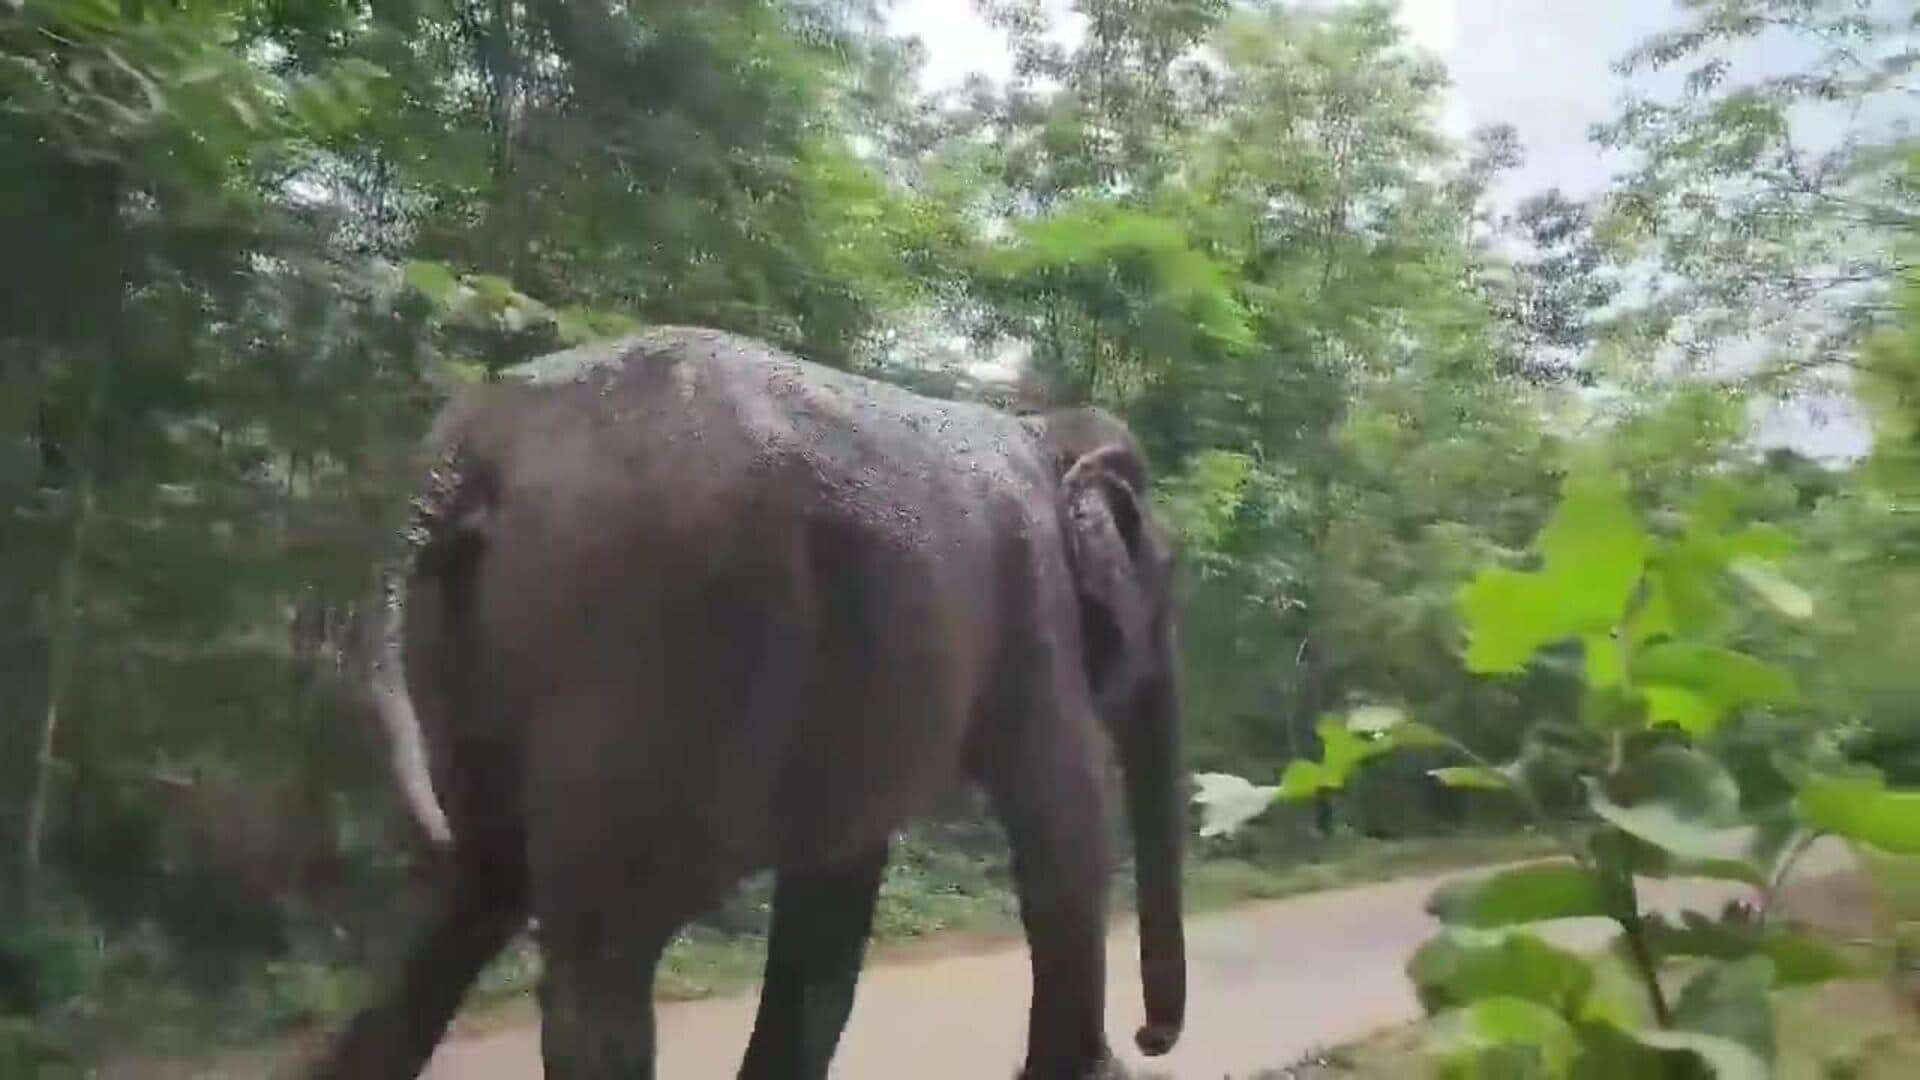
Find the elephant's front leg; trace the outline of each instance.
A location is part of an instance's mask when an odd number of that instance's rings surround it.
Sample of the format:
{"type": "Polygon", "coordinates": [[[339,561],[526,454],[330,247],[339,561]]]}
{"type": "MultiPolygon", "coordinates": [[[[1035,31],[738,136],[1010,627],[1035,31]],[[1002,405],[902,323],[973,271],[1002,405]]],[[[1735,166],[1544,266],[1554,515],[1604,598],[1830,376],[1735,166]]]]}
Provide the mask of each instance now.
{"type": "Polygon", "coordinates": [[[1091,717],[1029,717],[1027,727],[1000,744],[984,763],[983,774],[1008,832],[1019,899],[1031,959],[1033,987],[1024,1080],[1077,1080],[1104,1075],[1112,1064],[1104,1033],[1106,897],[1110,868],[1096,730],[1091,717]]]}
{"type": "Polygon", "coordinates": [[[884,846],[872,853],[826,869],[781,871],[777,880],[765,975],[752,1037],[739,1075],[744,1080],[824,1080],[853,1003],[887,851],[884,846]]]}
{"type": "Polygon", "coordinates": [[[526,915],[525,885],[517,868],[491,869],[470,859],[459,864],[428,928],[412,945],[391,982],[351,1024],[315,1070],[316,1080],[408,1080],[418,1075],[457,1010],[468,987],[487,963],[525,923],[526,915]]]}

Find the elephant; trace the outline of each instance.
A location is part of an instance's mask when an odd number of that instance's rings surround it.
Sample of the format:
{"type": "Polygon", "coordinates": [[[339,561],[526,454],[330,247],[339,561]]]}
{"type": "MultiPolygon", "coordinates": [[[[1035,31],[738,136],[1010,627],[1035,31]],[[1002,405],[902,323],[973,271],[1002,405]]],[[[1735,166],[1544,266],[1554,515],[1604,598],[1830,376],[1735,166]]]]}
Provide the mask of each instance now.
{"type": "Polygon", "coordinates": [[[1109,752],[1117,759],[1134,847],[1145,1017],[1135,1041],[1150,1056],[1174,1046],[1185,1012],[1175,541],[1150,513],[1148,468],[1135,437],[1110,413],[1087,407],[1025,415],[932,398],[796,358],[752,339],[700,328],[660,327],[534,360],[454,396],[428,434],[377,686],[399,791],[445,869],[435,915],[316,1065],[322,1077],[411,1077],[421,1070],[475,975],[531,917],[543,957],[541,1054],[555,1080],[654,1075],[653,972],[675,932],[755,871],[776,879],[764,984],[740,1077],[824,1078],[850,1012],[890,841],[899,827],[963,783],[983,786],[1007,835],[1033,978],[1023,1078],[1066,1080],[1115,1068],[1104,1029],[1109,752]]]}

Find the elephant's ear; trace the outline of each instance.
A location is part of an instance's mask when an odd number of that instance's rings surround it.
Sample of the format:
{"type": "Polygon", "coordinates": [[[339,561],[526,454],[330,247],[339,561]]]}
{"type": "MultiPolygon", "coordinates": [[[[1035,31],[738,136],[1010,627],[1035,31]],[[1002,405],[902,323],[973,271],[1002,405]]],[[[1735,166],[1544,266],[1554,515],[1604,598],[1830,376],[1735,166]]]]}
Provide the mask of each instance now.
{"type": "Polygon", "coordinates": [[[1070,467],[1062,479],[1063,523],[1080,607],[1088,674],[1096,692],[1122,691],[1130,675],[1144,670],[1149,643],[1150,602],[1140,564],[1146,521],[1138,492],[1125,478],[1134,459],[1122,445],[1108,445],[1084,455],[1070,467]]]}

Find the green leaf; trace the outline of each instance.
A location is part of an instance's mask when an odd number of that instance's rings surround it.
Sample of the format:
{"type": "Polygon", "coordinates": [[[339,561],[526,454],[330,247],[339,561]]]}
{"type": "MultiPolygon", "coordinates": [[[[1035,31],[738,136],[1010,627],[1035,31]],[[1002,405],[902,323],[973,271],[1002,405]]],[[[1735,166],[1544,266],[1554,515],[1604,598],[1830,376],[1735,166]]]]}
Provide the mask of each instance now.
{"type": "Polygon", "coordinates": [[[1509,790],[1513,785],[1511,778],[1500,770],[1484,766],[1437,767],[1428,773],[1445,786],[1456,788],[1491,790],[1509,790]]]}
{"type": "Polygon", "coordinates": [[[1618,642],[1611,635],[1593,634],[1583,638],[1583,647],[1586,680],[1589,686],[1599,689],[1613,688],[1622,684],[1625,673],[1625,662],[1623,652],[1618,642]]]}
{"type": "Polygon", "coordinates": [[[1648,1028],[1632,1032],[1631,1037],[1644,1046],[1661,1051],[1687,1053],[1699,1059],[1718,1080],[1772,1080],[1772,1071],[1765,1060],[1737,1041],[1696,1032],[1670,1029],[1648,1028]]]}
{"type": "Polygon", "coordinates": [[[1239,776],[1219,773],[1201,773],[1194,776],[1197,787],[1194,799],[1203,809],[1203,821],[1200,831],[1202,837],[1229,835],[1263,812],[1275,801],[1280,789],[1272,786],[1257,786],[1239,776]]]}
{"type": "Polygon", "coordinates": [[[1558,1012],[1532,1001],[1514,997],[1493,997],[1438,1016],[1433,1026],[1433,1045],[1436,1055],[1448,1062],[1465,1063],[1490,1051],[1517,1049],[1526,1050],[1549,1077],[1567,1077],[1580,1047],[1572,1027],[1558,1012]]]}
{"type": "Polygon", "coordinates": [[[1720,764],[1705,755],[1680,747],[1664,746],[1629,760],[1606,789],[1590,783],[1590,805],[1598,816],[1624,832],[1680,860],[1725,864],[1713,876],[1735,876],[1738,880],[1765,883],[1764,868],[1750,861],[1759,831],[1740,819],[1740,794],[1734,778],[1720,764]]]}
{"type": "Polygon", "coordinates": [[[1650,913],[1643,922],[1646,943],[1657,957],[1695,957],[1730,961],[1752,956],[1763,956],[1771,962],[1776,989],[1818,983],[1852,974],[1853,966],[1839,950],[1818,937],[1743,913],[1743,909],[1730,906],[1718,920],[1693,909],[1681,913],[1678,925],[1662,913],[1650,913]]]}
{"type": "Polygon", "coordinates": [[[559,337],[563,344],[570,345],[585,344],[604,339],[619,337],[632,333],[641,327],[640,321],[622,312],[594,309],[581,306],[572,306],[555,310],[554,316],[559,337]]]}
{"type": "Polygon", "coordinates": [[[1806,619],[1812,616],[1814,610],[1813,597],[1803,589],[1784,578],[1772,565],[1753,558],[1738,558],[1729,565],[1729,573],[1760,598],[1782,614],[1795,619],[1806,619]]]}
{"type": "Polygon", "coordinates": [[[1344,788],[1356,768],[1367,760],[1393,749],[1394,745],[1390,739],[1370,737],[1355,733],[1345,722],[1332,717],[1322,720],[1317,730],[1322,743],[1323,755],[1321,761],[1297,760],[1289,763],[1281,778],[1278,798],[1294,801],[1309,799],[1322,790],[1338,790],[1344,788]]]}
{"type": "Polygon", "coordinates": [[[1557,509],[1540,536],[1539,545],[1545,564],[1544,574],[1559,583],[1555,592],[1570,623],[1596,631],[1610,629],[1619,621],[1643,571],[1651,543],[1627,499],[1625,484],[1617,476],[1588,474],[1569,477],[1557,509]]]}
{"type": "Polygon", "coordinates": [[[1530,933],[1513,929],[1481,930],[1453,927],[1425,942],[1408,962],[1407,971],[1425,1009],[1432,1014],[1493,997],[1514,997],[1536,1002],[1566,1015],[1578,1011],[1594,981],[1586,960],[1578,954],[1549,943],[1530,933]]]}
{"type": "Polygon", "coordinates": [[[1568,918],[1608,916],[1604,883],[1591,871],[1573,862],[1553,862],[1516,867],[1477,878],[1449,883],[1436,890],[1427,903],[1427,911],[1451,926],[1487,928],[1568,918]]]}
{"type": "Polygon", "coordinates": [[[459,277],[443,263],[424,260],[411,260],[403,265],[403,278],[408,286],[418,291],[440,306],[451,302],[459,288],[459,277]]]}
{"type": "Polygon", "coordinates": [[[1879,778],[1819,776],[1808,781],[1795,798],[1800,814],[1809,826],[1898,855],[1920,855],[1920,791],[1888,790],[1879,778]]]}
{"type": "Polygon", "coordinates": [[[1648,686],[1640,691],[1646,707],[1647,723],[1653,727],[1672,726],[1694,737],[1703,737],[1711,733],[1717,725],[1722,713],[1716,706],[1692,691],[1664,686],[1648,686]]]}
{"type": "Polygon", "coordinates": [[[1667,633],[1697,636],[1711,633],[1724,622],[1726,606],[1722,597],[1722,576],[1725,566],[1724,551],[1717,542],[1697,537],[1689,537],[1665,546],[1649,564],[1650,599],[1658,598],[1667,633]]]}
{"type": "MultiPolygon", "coordinates": [[[[1578,1080],[1630,1080],[1664,1077],[1671,1072],[1672,1058],[1668,1052],[1643,1045],[1629,1033],[1651,1026],[1650,1018],[1640,1023],[1618,1022],[1610,1018],[1583,1018],[1574,1025],[1582,1047],[1573,1075],[1578,1080]]],[[[1640,999],[1645,1000],[1645,989],[1636,980],[1631,988],[1640,999]]]]}
{"type": "Polygon", "coordinates": [[[1667,576],[1656,562],[1646,577],[1646,589],[1642,600],[1625,625],[1627,640],[1637,647],[1673,634],[1677,628],[1675,612],[1669,596],[1670,587],[1667,583],[1667,576]]]}
{"type": "Polygon", "coordinates": [[[1633,806],[1656,802],[1673,805],[1683,817],[1721,827],[1738,822],[1741,796],[1736,781],[1721,763],[1708,755],[1680,745],[1660,745],[1630,756],[1608,782],[1607,795],[1620,803],[1633,806]]]}
{"type": "Polygon", "coordinates": [[[1464,661],[1469,671],[1479,674],[1520,673],[1538,648],[1568,636],[1575,631],[1558,600],[1547,587],[1542,575],[1497,568],[1483,571],[1459,593],[1458,604],[1470,639],[1464,661]]]}
{"type": "Polygon", "coordinates": [[[1433,728],[1417,722],[1409,721],[1398,725],[1388,733],[1386,739],[1393,749],[1410,749],[1448,747],[1455,745],[1452,739],[1433,728]]]}
{"type": "Polygon", "coordinates": [[[1610,632],[1625,614],[1626,605],[1644,571],[1650,543],[1626,499],[1624,484],[1611,476],[1579,476],[1569,480],[1561,501],[1538,541],[1544,567],[1536,574],[1497,568],[1484,571],[1460,592],[1458,602],[1468,634],[1467,667],[1475,673],[1518,673],[1540,647],[1577,635],[1598,635],[1610,632]]]}
{"type": "Polygon", "coordinates": [[[1741,531],[1726,538],[1725,545],[1729,554],[1734,560],[1749,559],[1771,562],[1782,559],[1792,554],[1799,545],[1793,535],[1780,527],[1769,523],[1758,523],[1749,526],[1741,531]]]}
{"type": "Polygon", "coordinates": [[[1666,722],[1680,723],[1695,735],[1709,733],[1730,710],[1758,704],[1783,704],[1795,700],[1798,692],[1791,674],[1748,655],[1720,647],[1691,643],[1668,642],[1647,647],[1634,658],[1633,675],[1636,684],[1649,691],[1649,710],[1659,709],[1666,722]],[[1684,691],[1698,699],[1698,704],[1672,694],[1652,695],[1654,689],[1684,691]]]}
{"type": "MultiPolygon", "coordinates": [[[[1769,993],[1774,981],[1773,965],[1766,957],[1754,956],[1741,960],[1713,965],[1690,981],[1682,991],[1673,1009],[1672,1029],[1715,1041],[1688,1040],[1685,1045],[1662,1045],[1663,1049],[1685,1049],[1702,1058],[1724,1080],[1769,1077],[1777,1049],[1769,993]]],[[[1659,1046],[1642,1034],[1640,1041],[1659,1046]]]]}
{"type": "Polygon", "coordinates": [[[1593,981],[1577,1017],[1582,1021],[1629,1031],[1654,1025],[1655,1019],[1652,1006],[1625,935],[1620,933],[1607,947],[1585,954],[1593,981]]]}
{"type": "MultiPolygon", "coordinates": [[[[1682,817],[1668,804],[1649,804],[1630,808],[1611,803],[1596,791],[1591,800],[1591,807],[1599,817],[1625,832],[1683,861],[1701,861],[1718,866],[1719,872],[1703,876],[1729,877],[1755,884],[1764,884],[1766,876],[1762,869],[1745,861],[1757,834],[1753,827],[1711,828],[1682,817]]],[[[1679,871],[1681,867],[1672,867],[1668,873],[1679,871]]]]}

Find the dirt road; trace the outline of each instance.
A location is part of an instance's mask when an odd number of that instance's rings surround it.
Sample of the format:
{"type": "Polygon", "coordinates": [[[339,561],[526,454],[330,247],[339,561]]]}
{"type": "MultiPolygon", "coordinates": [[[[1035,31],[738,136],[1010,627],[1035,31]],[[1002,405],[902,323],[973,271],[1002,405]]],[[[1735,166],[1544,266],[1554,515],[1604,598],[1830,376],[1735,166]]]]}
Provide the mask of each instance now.
{"type": "MultiPolygon", "coordinates": [[[[1422,907],[1440,877],[1405,880],[1260,904],[1189,919],[1190,993],[1189,1026],[1177,1051],[1147,1064],[1131,1051],[1131,1033],[1141,1017],[1135,939],[1122,930],[1109,941],[1109,1032],[1129,1061],[1185,1080],[1240,1078],[1287,1063],[1315,1047],[1331,1045],[1413,1018],[1419,1011],[1402,971],[1407,957],[1435,928],[1422,907]]],[[[975,1080],[1013,1076],[1023,1042],[1029,978],[1025,950],[1016,944],[994,952],[914,963],[879,964],[867,970],[835,1068],[840,1080],[975,1080]]],[[[733,1076],[750,1029],[754,1006],[751,996],[663,1006],[660,1013],[660,1075],[668,1080],[718,1080],[733,1076]]],[[[429,1080],[531,1080],[540,1076],[537,1029],[522,1027],[446,1043],[429,1068],[429,1080]]],[[[1690,881],[1649,886],[1657,904],[1715,905],[1742,890],[1690,881]]],[[[1607,923],[1583,922],[1556,925],[1555,936],[1574,944],[1604,941],[1607,923]]],[[[1847,868],[1844,852],[1824,849],[1808,860],[1811,873],[1828,874],[1847,868]]]]}

